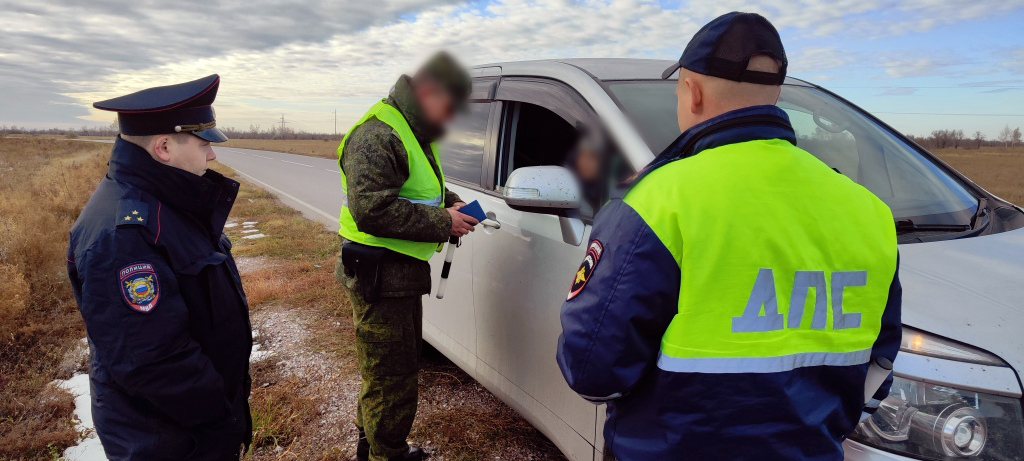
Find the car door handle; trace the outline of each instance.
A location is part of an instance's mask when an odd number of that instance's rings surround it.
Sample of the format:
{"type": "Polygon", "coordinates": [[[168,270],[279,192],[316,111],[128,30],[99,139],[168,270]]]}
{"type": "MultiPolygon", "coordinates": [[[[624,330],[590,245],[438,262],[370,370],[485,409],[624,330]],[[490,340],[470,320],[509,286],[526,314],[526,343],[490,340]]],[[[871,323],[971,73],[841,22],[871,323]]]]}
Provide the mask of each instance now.
{"type": "Polygon", "coordinates": [[[487,218],[479,223],[483,225],[483,226],[494,229],[500,229],[501,227],[501,223],[494,219],[487,218]]]}

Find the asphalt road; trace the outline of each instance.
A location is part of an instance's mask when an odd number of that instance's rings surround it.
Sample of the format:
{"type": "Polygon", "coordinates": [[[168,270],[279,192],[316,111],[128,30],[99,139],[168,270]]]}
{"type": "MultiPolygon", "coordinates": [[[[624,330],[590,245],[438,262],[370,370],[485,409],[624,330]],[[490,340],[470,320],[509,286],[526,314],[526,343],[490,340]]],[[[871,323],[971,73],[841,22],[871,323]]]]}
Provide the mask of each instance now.
{"type": "Polygon", "coordinates": [[[331,231],[337,231],[339,227],[338,218],[342,195],[338,165],[336,160],[267,151],[224,147],[214,147],[217,161],[232,168],[244,178],[270,191],[286,204],[298,210],[306,217],[324,223],[331,231]]]}

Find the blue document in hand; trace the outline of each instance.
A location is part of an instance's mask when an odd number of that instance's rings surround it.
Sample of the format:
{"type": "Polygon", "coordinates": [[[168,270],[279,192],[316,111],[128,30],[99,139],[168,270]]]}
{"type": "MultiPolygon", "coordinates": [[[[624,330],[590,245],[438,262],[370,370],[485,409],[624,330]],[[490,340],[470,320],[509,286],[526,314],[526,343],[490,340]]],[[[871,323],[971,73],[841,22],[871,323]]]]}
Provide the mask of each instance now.
{"type": "Polygon", "coordinates": [[[461,213],[472,217],[480,221],[487,219],[487,217],[484,212],[478,201],[474,200],[474,201],[464,206],[458,210],[461,213]]]}

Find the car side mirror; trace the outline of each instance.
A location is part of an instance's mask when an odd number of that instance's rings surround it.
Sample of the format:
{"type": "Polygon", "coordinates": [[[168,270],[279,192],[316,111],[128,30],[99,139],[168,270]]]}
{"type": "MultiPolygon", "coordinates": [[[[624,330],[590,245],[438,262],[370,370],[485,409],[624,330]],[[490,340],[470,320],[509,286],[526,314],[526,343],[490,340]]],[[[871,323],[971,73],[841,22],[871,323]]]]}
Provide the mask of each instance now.
{"type": "Polygon", "coordinates": [[[581,188],[574,174],[566,168],[558,166],[536,166],[519,168],[513,171],[507,180],[502,193],[503,198],[508,205],[514,209],[524,211],[548,214],[560,214],[563,210],[579,209],[581,202],[581,188]]]}

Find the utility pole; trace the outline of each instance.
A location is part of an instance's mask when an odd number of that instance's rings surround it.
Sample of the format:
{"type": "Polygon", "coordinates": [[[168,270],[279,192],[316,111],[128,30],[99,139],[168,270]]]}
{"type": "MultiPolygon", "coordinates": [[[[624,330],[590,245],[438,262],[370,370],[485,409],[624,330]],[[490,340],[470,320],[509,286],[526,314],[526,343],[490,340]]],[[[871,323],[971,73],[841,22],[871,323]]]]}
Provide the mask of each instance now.
{"type": "Polygon", "coordinates": [[[290,122],[287,122],[285,121],[284,114],[281,115],[280,122],[281,127],[280,129],[282,134],[282,136],[285,130],[285,125],[290,122]]]}
{"type": "Polygon", "coordinates": [[[336,108],[333,112],[334,129],[334,133],[335,137],[338,133],[337,132],[337,112],[336,108]]]}

